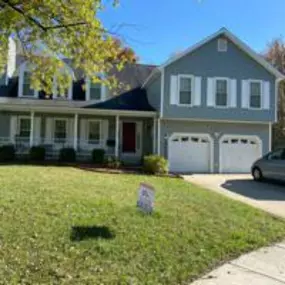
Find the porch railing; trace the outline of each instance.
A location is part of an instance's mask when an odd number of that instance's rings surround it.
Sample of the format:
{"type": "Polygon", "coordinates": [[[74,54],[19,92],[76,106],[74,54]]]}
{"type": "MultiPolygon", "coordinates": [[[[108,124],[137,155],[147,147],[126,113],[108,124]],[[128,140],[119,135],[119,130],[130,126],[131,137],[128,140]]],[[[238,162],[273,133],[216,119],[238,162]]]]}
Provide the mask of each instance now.
{"type": "MultiPolygon", "coordinates": [[[[74,148],[74,138],[70,137],[66,138],[53,138],[51,139],[43,137],[35,137],[34,136],[32,146],[41,146],[45,148],[47,158],[55,158],[59,153],[60,149],[65,148],[70,148],[68,147],[74,148]]],[[[115,153],[114,147],[107,147],[105,140],[89,140],[77,139],[77,148],[76,150],[78,158],[86,158],[91,157],[92,151],[94,149],[104,149],[107,155],[113,156],[115,153]]],[[[14,145],[17,155],[23,155],[28,154],[31,146],[30,137],[23,137],[17,136],[13,139],[9,137],[0,137],[0,146],[10,144],[14,145]]]]}

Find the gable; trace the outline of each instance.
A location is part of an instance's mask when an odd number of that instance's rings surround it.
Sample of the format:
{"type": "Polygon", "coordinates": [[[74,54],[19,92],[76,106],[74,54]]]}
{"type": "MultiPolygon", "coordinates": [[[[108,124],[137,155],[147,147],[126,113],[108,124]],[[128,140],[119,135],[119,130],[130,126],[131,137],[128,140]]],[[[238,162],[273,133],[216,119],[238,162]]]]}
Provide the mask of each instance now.
{"type": "Polygon", "coordinates": [[[242,51],[246,54],[259,65],[276,77],[284,79],[285,78],[283,74],[281,73],[269,63],[261,56],[259,55],[255,52],[248,46],[231,33],[230,33],[227,29],[223,28],[207,38],[196,44],[177,56],[169,59],[166,63],[160,66],[160,70],[161,70],[181,59],[186,56],[209,44],[212,41],[219,37],[224,37],[230,40],[232,44],[242,51]]]}

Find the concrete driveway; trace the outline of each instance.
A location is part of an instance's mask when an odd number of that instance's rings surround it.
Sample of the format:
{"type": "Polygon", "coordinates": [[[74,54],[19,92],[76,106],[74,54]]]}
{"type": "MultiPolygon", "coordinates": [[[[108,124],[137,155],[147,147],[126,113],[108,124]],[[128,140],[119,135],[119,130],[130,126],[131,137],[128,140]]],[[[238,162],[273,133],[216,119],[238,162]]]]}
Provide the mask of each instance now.
{"type": "Polygon", "coordinates": [[[253,181],[252,177],[249,175],[234,175],[226,174],[228,175],[214,174],[195,174],[193,175],[184,175],[183,177],[185,180],[211,190],[248,204],[266,211],[272,214],[285,218],[285,184],[266,182],[262,183],[253,181]]]}

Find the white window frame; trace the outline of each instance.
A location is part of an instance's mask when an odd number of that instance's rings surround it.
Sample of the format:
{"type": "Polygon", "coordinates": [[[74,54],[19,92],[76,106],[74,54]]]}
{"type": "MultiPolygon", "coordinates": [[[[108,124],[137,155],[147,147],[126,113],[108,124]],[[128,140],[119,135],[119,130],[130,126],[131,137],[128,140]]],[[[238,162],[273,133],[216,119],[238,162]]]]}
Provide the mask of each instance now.
{"type": "MultiPolygon", "coordinates": [[[[17,121],[17,130],[16,135],[20,137],[20,129],[21,123],[20,123],[22,119],[26,119],[30,120],[30,127],[31,125],[31,118],[30,116],[26,116],[22,115],[24,116],[18,116],[17,121]]],[[[29,137],[25,137],[28,138],[30,137],[31,134],[30,135],[29,133],[29,137]]],[[[31,132],[31,128],[30,131],[31,132]]]]}
{"type": "Polygon", "coordinates": [[[248,109],[257,110],[262,110],[263,108],[263,100],[264,96],[263,81],[261,80],[253,79],[249,79],[248,82],[248,109]],[[261,91],[260,98],[260,107],[251,107],[251,83],[259,83],[260,85],[260,93],[261,91]]]}
{"type": "Polygon", "coordinates": [[[57,138],[55,137],[55,133],[56,127],[55,129],[56,123],[56,121],[65,121],[66,123],[66,128],[65,132],[66,130],[66,135],[65,142],[68,141],[69,137],[68,139],[68,118],[64,118],[56,117],[58,118],[54,118],[53,127],[53,135],[52,135],[54,143],[62,143],[60,142],[56,142],[57,138]]]}
{"type": "Polygon", "coordinates": [[[177,105],[180,106],[191,107],[193,106],[194,92],[195,88],[194,87],[195,81],[195,77],[192,75],[182,74],[180,74],[176,77],[178,78],[177,89],[177,105]],[[183,78],[191,79],[191,103],[189,104],[181,104],[180,101],[180,83],[182,78],[183,78]]]}
{"type": "Polygon", "coordinates": [[[213,78],[214,82],[214,86],[213,90],[214,94],[214,107],[217,108],[223,108],[221,109],[229,108],[230,96],[230,78],[224,77],[217,77],[213,78]],[[218,80],[222,80],[227,81],[227,104],[225,106],[217,105],[216,104],[217,88],[217,82],[218,80]]]}
{"type": "MultiPolygon", "coordinates": [[[[85,80],[86,84],[85,99],[86,101],[90,101],[91,99],[90,96],[91,98],[91,80],[88,76],[85,80]]],[[[106,92],[106,86],[102,86],[104,85],[101,83],[100,84],[100,88],[101,86],[100,91],[101,91],[100,94],[100,98],[99,100],[93,99],[92,100],[93,101],[96,103],[97,102],[101,102],[105,100],[106,92]]]]}
{"type": "Polygon", "coordinates": [[[88,145],[101,145],[101,143],[103,136],[103,131],[102,124],[103,124],[102,120],[92,119],[88,119],[87,122],[87,128],[86,137],[87,135],[86,140],[88,145]],[[99,123],[99,142],[98,144],[90,143],[89,142],[89,138],[90,126],[90,122],[94,122],[99,123]]]}
{"type": "Polygon", "coordinates": [[[24,87],[23,89],[24,83],[24,79],[25,73],[29,73],[30,71],[30,70],[27,63],[25,61],[20,67],[19,80],[18,93],[18,97],[21,98],[38,98],[39,93],[40,92],[34,89],[34,94],[26,95],[23,94],[24,87]]]}
{"type": "Polygon", "coordinates": [[[228,40],[225,38],[219,38],[217,42],[217,48],[218,52],[227,52],[228,48],[228,40]]]}
{"type": "Polygon", "coordinates": [[[56,77],[54,77],[53,82],[53,90],[52,94],[53,96],[52,98],[56,100],[61,100],[59,99],[66,100],[72,100],[73,83],[73,81],[71,78],[69,86],[67,90],[67,97],[63,97],[62,95],[58,93],[57,86],[57,81],[56,77]]]}

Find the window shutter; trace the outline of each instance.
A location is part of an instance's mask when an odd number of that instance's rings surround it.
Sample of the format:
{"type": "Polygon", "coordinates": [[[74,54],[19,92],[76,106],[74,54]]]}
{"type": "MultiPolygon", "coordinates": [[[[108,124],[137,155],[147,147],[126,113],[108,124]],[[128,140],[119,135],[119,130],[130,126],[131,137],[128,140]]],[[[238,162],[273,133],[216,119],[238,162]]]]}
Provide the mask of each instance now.
{"type": "Polygon", "coordinates": [[[15,143],[15,137],[17,133],[17,116],[11,116],[10,119],[10,139],[12,143],[15,143]]]}
{"type": "MultiPolygon", "coordinates": [[[[80,119],[80,130],[79,132],[80,136],[79,140],[82,141],[88,140],[87,139],[87,120],[83,119],[80,119]]],[[[84,141],[83,143],[85,143],[84,141]]]]}
{"type": "Polygon", "coordinates": [[[215,100],[214,83],[214,79],[212,78],[207,78],[207,106],[214,106],[215,104],[215,100]]]}
{"type": "Polygon", "coordinates": [[[249,108],[249,84],[248,80],[242,80],[242,102],[241,104],[242,108],[249,108]]]}
{"type": "Polygon", "coordinates": [[[177,98],[178,96],[178,77],[173,75],[171,76],[170,87],[170,104],[172,105],[176,105],[178,102],[177,98]]]}
{"type": "Polygon", "coordinates": [[[229,107],[235,108],[237,105],[237,81],[236,79],[232,79],[230,80],[229,97],[229,107]]]}
{"type": "Polygon", "coordinates": [[[109,132],[108,127],[109,123],[108,120],[103,120],[102,122],[101,129],[102,127],[101,132],[102,132],[101,136],[103,137],[99,138],[102,140],[101,144],[103,145],[101,146],[105,148],[107,143],[108,137],[108,130],[109,132]]]}
{"type": "Polygon", "coordinates": [[[41,140],[41,117],[34,117],[34,144],[36,145],[40,144],[41,140]]]}
{"type": "Polygon", "coordinates": [[[201,104],[201,77],[195,77],[194,88],[194,92],[193,105],[196,106],[200,106],[201,104]]]}
{"type": "Polygon", "coordinates": [[[73,146],[74,130],[74,120],[75,119],[71,118],[69,120],[68,118],[67,125],[67,141],[68,145],[73,146]]]}
{"type": "Polygon", "coordinates": [[[270,109],[270,83],[268,81],[264,81],[263,84],[263,93],[262,100],[263,98],[262,102],[263,100],[262,108],[265,109],[270,109]]]}
{"type": "Polygon", "coordinates": [[[53,125],[54,121],[53,118],[48,117],[47,119],[46,117],[46,130],[45,137],[46,143],[51,144],[53,139],[53,125]]]}

